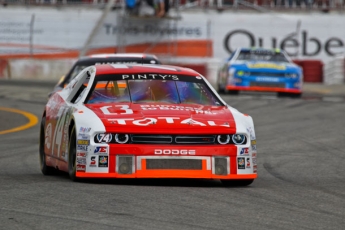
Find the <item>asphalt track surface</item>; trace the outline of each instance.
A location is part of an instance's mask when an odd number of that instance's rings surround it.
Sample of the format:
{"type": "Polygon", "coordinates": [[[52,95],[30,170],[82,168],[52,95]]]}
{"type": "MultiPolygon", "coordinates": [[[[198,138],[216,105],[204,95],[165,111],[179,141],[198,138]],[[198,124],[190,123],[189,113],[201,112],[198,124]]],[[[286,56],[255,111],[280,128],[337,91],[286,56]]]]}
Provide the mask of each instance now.
{"type": "MultiPolygon", "coordinates": [[[[92,180],[80,183],[71,182],[66,174],[44,176],[40,173],[38,158],[38,124],[28,129],[0,135],[0,230],[27,229],[31,230],[80,229],[84,230],[123,229],[248,229],[252,230],[335,229],[344,229],[345,223],[345,106],[343,100],[320,100],[316,98],[292,99],[286,98],[278,99],[273,96],[239,95],[241,96],[223,96],[228,103],[242,112],[252,115],[256,128],[258,152],[258,179],[249,187],[222,187],[219,181],[196,180],[92,180]]],[[[13,108],[26,111],[40,117],[50,87],[43,85],[39,88],[26,85],[0,85],[0,107],[13,108]]],[[[0,111],[0,131],[23,125],[29,120],[18,113],[0,111]]]]}

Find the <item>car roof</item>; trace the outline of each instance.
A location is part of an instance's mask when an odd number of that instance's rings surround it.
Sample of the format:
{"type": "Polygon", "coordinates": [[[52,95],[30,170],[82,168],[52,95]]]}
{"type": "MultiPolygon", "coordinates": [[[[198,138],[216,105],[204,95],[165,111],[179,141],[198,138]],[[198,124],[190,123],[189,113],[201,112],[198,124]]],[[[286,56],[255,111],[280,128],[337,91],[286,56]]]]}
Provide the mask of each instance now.
{"type": "Polygon", "coordinates": [[[191,69],[177,66],[167,65],[150,65],[130,64],[106,64],[102,65],[95,65],[96,71],[96,75],[115,74],[127,74],[150,73],[165,74],[174,75],[180,75],[195,76],[200,76],[201,74],[191,69]]]}
{"type": "Polygon", "coordinates": [[[97,58],[101,58],[118,57],[134,57],[141,58],[150,57],[157,58],[156,56],[151,54],[137,53],[105,53],[101,54],[95,54],[86,56],[86,57],[97,58]]]}
{"type": "Polygon", "coordinates": [[[146,63],[157,64],[161,64],[161,62],[156,56],[151,54],[133,53],[104,53],[102,54],[97,54],[80,57],[77,62],[77,64],[82,65],[93,65],[94,63],[113,62],[127,62],[146,63]]]}
{"type": "Polygon", "coordinates": [[[240,49],[240,51],[264,51],[269,52],[280,53],[284,51],[278,48],[268,48],[256,47],[246,48],[242,47],[238,49],[240,49]]]}

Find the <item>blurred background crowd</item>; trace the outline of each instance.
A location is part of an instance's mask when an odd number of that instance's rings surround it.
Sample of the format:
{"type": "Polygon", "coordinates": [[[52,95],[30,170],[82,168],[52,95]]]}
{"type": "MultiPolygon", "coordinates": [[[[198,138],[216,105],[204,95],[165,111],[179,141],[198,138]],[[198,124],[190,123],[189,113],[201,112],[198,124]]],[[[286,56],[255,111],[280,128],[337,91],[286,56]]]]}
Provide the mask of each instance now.
{"type": "MultiPolygon", "coordinates": [[[[123,0],[114,0],[114,7],[116,8],[125,5],[131,10],[143,4],[152,7],[158,17],[163,17],[170,7],[191,8],[195,7],[212,8],[216,8],[220,10],[231,9],[243,9],[270,10],[274,9],[275,10],[320,10],[327,12],[330,10],[335,10],[340,11],[344,10],[345,0],[123,0]]],[[[1,5],[5,7],[11,5],[78,5],[101,6],[112,0],[0,0],[1,5]]]]}

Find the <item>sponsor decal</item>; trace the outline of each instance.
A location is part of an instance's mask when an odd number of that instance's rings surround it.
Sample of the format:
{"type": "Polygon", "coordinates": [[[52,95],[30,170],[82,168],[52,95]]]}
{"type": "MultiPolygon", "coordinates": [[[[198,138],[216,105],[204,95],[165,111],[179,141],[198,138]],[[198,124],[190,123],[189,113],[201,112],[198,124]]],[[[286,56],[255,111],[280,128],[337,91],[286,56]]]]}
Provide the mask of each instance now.
{"type": "Polygon", "coordinates": [[[253,167],[253,173],[257,173],[257,166],[255,164],[253,167]]]}
{"type": "Polygon", "coordinates": [[[79,132],[82,133],[89,133],[91,131],[91,127],[80,127],[80,128],[79,132]]]}
{"type": "Polygon", "coordinates": [[[254,151],[252,154],[252,157],[256,157],[257,155],[256,151],[255,153],[254,151]]]}
{"type": "Polygon", "coordinates": [[[246,158],[246,168],[251,168],[250,158],[246,158]]]}
{"type": "Polygon", "coordinates": [[[252,145],[256,145],[256,140],[252,140],[251,143],[252,145]]]}
{"type": "Polygon", "coordinates": [[[86,134],[83,134],[79,133],[78,135],[78,139],[81,139],[86,140],[90,139],[90,135],[86,134]]]}
{"type": "Polygon", "coordinates": [[[77,140],[77,144],[80,145],[89,145],[90,144],[90,140],[79,140],[81,139],[77,140]]]}
{"type": "Polygon", "coordinates": [[[213,121],[208,121],[204,123],[190,118],[182,120],[181,121],[179,117],[158,117],[158,119],[154,118],[147,118],[143,119],[135,120],[131,118],[111,119],[107,119],[111,124],[128,125],[128,123],[139,126],[144,126],[153,125],[158,123],[164,122],[167,124],[176,124],[176,123],[189,125],[208,126],[217,126],[230,127],[230,124],[226,122],[224,123],[217,123],[213,121]]]}
{"type": "Polygon", "coordinates": [[[252,145],[252,150],[255,151],[257,150],[256,145],[252,145]]]}
{"type": "Polygon", "coordinates": [[[279,78],[269,77],[256,77],[256,79],[255,77],[256,81],[265,82],[279,82],[280,80],[279,78]]]}
{"type": "MultiPolygon", "coordinates": [[[[204,111],[202,107],[193,108],[195,107],[176,106],[170,105],[141,105],[141,109],[144,110],[162,110],[183,111],[193,111],[197,114],[202,114],[217,115],[218,113],[214,111],[210,110],[205,110],[204,111]]],[[[106,115],[129,114],[133,114],[133,110],[128,107],[130,106],[126,105],[116,105],[114,106],[106,106],[100,107],[100,110],[106,115]],[[117,111],[121,111],[121,113],[115,113],[110,111],[109,109],[113,110],[116,109],[117,111]]],[[[166,118],[173,119],[179,119],[181,118],[175,117],[168,117],[166,118]]],[[[127,119],[123,119],[126,120],[135,120],[130,118],[129,118],[127,119]]],[[[165,117],[161,117],[163,118],[158,118],[161,119],[165,119],[165,117]]]]}
{"type": "Polygon", "coordinates": [[[237,160],[238,169],[245,169],[245,158],[243,157],[238,157],[237,160]]]}
{"type": "Polygon", "coordinates": [[[96,138],[98,142],[99,143],[108,143],[112,141],[112,134],[106,133],[108,134],[101,133],[103,134],[98,134],[97,133],[96,138]]]}
{"type": "Polygon", "coordinates": [[[47,148],[50,149],[51,145],[52,131],[52,127],[51,123],[49,123],[46,128],[45,133],[45,143],[47,148]]]}
{"type": "Polygon", "coordinates": [[[129,62],[124,61],[120,62],[122,61],[114,61],[112,62],[96,62],[95,65],[99,65],[110,64],[137,64],[142,62],[140,61],[127,61],[129,62]]]}
{"type": "Polygon", "coordinates": [[[201,107],[182,106],[174,105],[141,105],[141,109],[144,110],[164,110],[183,111],[193,111],[198,114],[219,114],[211,110],[203,110],[203,108],[201,107]]]}
{"type": "Polygon", "coordinates": [[[94,153],[100,153],[105,154],[103,153],[108,153],[108,147],[106,146],[97,146],[99,147],[95,147],[94,153]]]}
{"type": "Polygon", "coordinates": [[[108,156],[99,156],[99,161],[98,166],[101,167],[108,167],[108,156]]]}
{"type": "Polygon", "coordinates": [[[81,165],[77,164],[76,166],[76,170],[79,172],[85,172],[86,170],[86,165],[81,165]]]}
{"type": "Polygon", "coordinates": [[[77,164],[80,165],[86,165],[86,157],[77,157],[76,160],[77,164]]]}
{"type": "Polygon", "coordinates": [[[253,165],[257,165],[257,161],[256,157],[253,157],[252,159],[253,165]]]}
{"type": "Polygon", "coordinates": [[[248,155],[249,153],[249,148],[242,148],[240,154],[241,155],[248,155]]]}
{"type": "Polygon", "coordinates": [[[77,152],[76,155],[78,157],[86,157],[87,155],[87,153],[83,152],[77,152]]]}
{"type": "Polygon", "coordinates": [[[252,127],[248,127],[250,128],[247,128],[247,131],[250,135],[250,139],[252,140],[256,140],[255,134],[252,127]]]}
{"type": "Polygon", "coordinates": [[[173,149],[155,149],[154,152],[154,154],[159,155],[194,155],[196,154],[196,150],[185,150],[181,149],[183,150],[173,149]]]}
{"type": "Polygon", "coordinates": [[[286,66],[284,65],[280,65],[273,63],[250,63],[252,64],[247,64],[247,67],[250,68],[268,68],[280,70],[286,70],[286,66]]]}
{"type": "Polygon", "coordinates": [[[77,150],[80,151],[86,151],[87,152],[88,151],[88,147],[90,146],[87,145],[77,145],[77,150]]]}
{"type": "Polygon", "coordinates": [[[91,157],[90,161],[91,159],[90,164],[89,166],[92,167],[97,167],[97,165],[96,156],[91,156],[91,157]]]}
{"type": "Polygon", "coordinates": [[[145,79],[153,79],[170,80],[179,80],[178,76],[177,75],[161,74],[132,74],[128,75],[122,75],[122,79],[126,80],[129,79],[134,79],[138,80],[145,79]]]}

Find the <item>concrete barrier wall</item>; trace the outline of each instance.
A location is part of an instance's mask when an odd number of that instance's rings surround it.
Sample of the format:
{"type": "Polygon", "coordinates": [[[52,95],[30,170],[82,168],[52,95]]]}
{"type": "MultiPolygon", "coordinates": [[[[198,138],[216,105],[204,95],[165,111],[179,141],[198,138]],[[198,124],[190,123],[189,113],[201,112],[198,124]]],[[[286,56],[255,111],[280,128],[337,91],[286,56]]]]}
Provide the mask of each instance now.
{"type": "Polygon", "coordinates": [[[11,79],[22,79],[45,80],[49,80],[56,81],[60,79],[62,75],[66,74],[72,66],[77,59],[55,59],[57,60],[52,59],[48,60],[32,59],[11,59],[13,60],[8,60],[6,65],[5,65],[2,70],[0,62],[0,78],[11,79]]]}
{"type": "MultiPolygon", "coordinates": [[[[26,79],[50,81],[57,81],[70,70],[77,59],[51,59],[47,60],[35,59],[0,59],[0,79],[21,79],[26,80],[26,79]]],[[[216,87],[217,76],[221,61],[221,60],[213,58],[199,59],[181,59],[175,58],[177,59],[166,61],[163,60],[163,64],[167,64],[191,68],[205,76],[214,87],[216,87]]],[[[343,57],[338,57],[333,60],[328,62],[324,66],[323,74],[321,70],[316,71],[317,76],[308,76],[314,79],[311,81],[305,78],[305,82],[316,82],[328,84],[345,84],[345,70],[345,58],[343,57]],[[319,76],[321,73],[322,77],[319,76]]],[[[308,60],[302,60],[297,63],[303,68],[304,68],[304,62],[308,62],[308,60]]],[[[304,74],[307,75],[308,71],[304,70],[304,74]]],[[[309,66],[309,71],[310,73],[310,68],[314,68],[313,66],[309,66]]]]}
{"type": "Polygon", "coordinates": [[[343,56],[339,56],[330,61],[326,63],[325,62],[324,70],[324,74],[323,72],[324,78],[324,83],[328,85],[340,84],[344,84],[345,82],[345,57],[343,56]]]}

